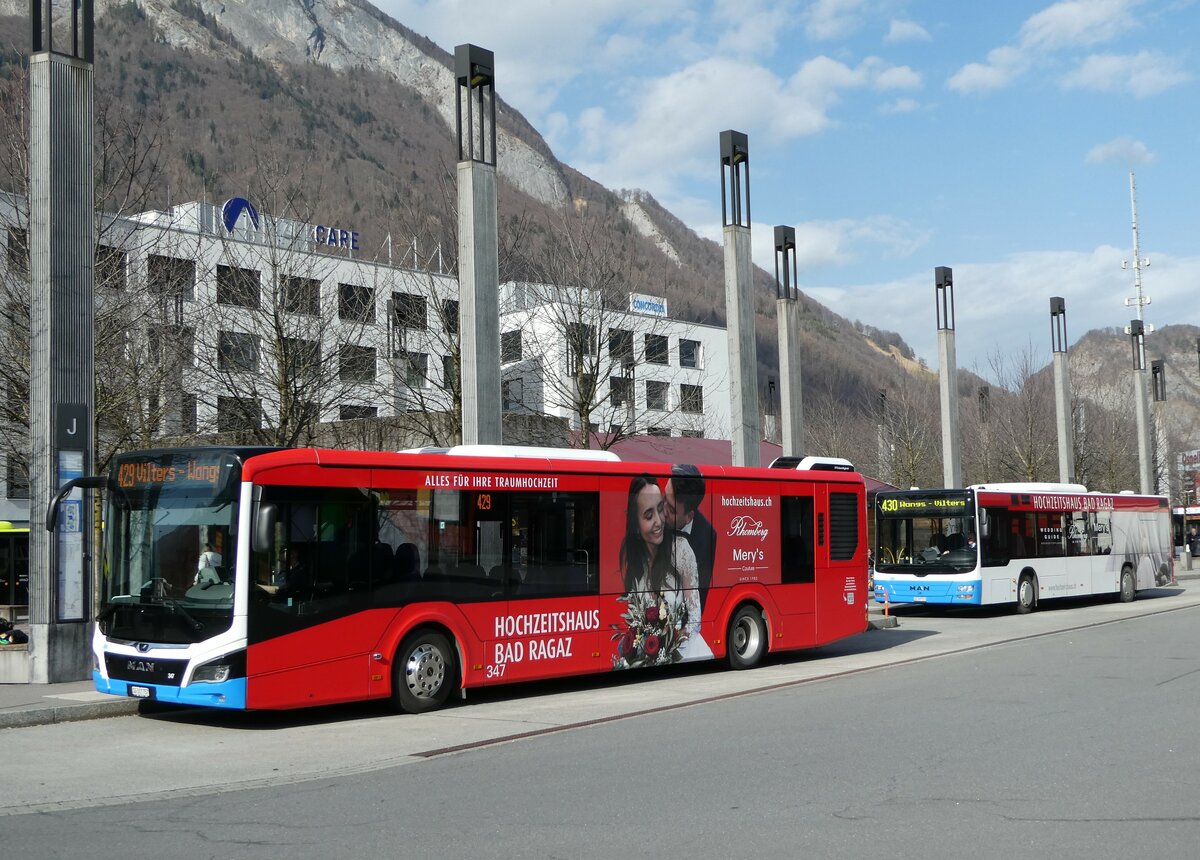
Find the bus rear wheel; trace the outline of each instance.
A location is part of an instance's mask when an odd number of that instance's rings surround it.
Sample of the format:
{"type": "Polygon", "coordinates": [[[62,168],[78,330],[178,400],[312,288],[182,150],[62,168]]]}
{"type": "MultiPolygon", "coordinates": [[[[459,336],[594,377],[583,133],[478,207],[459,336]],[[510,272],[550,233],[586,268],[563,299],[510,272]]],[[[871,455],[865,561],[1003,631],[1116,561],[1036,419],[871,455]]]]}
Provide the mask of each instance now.
{"type": "Polygon", "coordinates": [[[730,623],[728,634],[728,659],[730,667],[737,670],[753,668],[760,662],[767,649],[767,628],[761,612],[757,607],[747,605],[738,609],[730,623]]]}
{"type": "Polygon", "coordinates": [[[1017,611],[1020,615],[1032,612],[1036,607],[1037,601],[1038,587],[1036,575],[1027,572],[1020,577],[1017,589],[1017,611]]]}
{"type": "Polygon", "coordinates": [[[1131,566],[1127,564],[1121,569],[1118,597],[1120,602],[1125,603],[1131,602],[1135,599],[1136,589],[1135,581],[1133,571],[1131,566]]]}
{"type": "Polygon", "coordinates": [[[442,707],[457,684],[457,673],[455,652],[448,638],[436,630],[423,629],[414,631],[405,637],[396,654],[393,669],[393,702],[399,710],[412,714],[427,712],[442,707]]]}

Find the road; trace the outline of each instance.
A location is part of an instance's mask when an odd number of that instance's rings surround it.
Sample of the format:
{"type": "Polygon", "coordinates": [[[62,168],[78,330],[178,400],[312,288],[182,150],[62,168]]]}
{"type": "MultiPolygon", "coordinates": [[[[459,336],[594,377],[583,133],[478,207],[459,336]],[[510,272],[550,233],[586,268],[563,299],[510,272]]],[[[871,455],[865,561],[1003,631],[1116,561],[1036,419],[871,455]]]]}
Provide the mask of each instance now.
{"type": "Polygon", "coordinates": [[[6,760],[0,827],[6,857],[182,857],[562,857],[667,856],[860,857],[878,852],[903,857],[1191,857],[1200,841],[1200,730],[1200,589],[1161,589],[1131,605],[1090,601],[1019,617],[1006,612],[901,610],[901,625],[746,673],[698,667],[638,682],[623,676],[499,690],[434,715],[396,716],[375,705],[278,715],[183,712],[6,730],[0,737],[6,760]]]}

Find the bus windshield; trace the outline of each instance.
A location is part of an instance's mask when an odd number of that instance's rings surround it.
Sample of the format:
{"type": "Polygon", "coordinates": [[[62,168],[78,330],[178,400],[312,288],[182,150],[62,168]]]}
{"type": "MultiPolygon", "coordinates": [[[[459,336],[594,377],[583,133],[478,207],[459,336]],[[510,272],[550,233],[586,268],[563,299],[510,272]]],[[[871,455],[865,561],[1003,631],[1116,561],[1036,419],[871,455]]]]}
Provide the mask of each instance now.
{"type": "Polygon", "coordinates": [[[119,459],[114,466],[106,528],[106,554],[98,620],[105,635],[116,640],[181,644],[204,640],[231,627],[233,607],[233,566],[241,466],[229,452],[166,452],[119,459]]]}
{"type": "Polygon", "coordinates": [[[877,498],[876,570],[882,571],[922,574],[937,572],[968,572],[979,565],[972,493],[961,491],[943,491],[931,493],[910,492],[879,494],[877,498]]]}

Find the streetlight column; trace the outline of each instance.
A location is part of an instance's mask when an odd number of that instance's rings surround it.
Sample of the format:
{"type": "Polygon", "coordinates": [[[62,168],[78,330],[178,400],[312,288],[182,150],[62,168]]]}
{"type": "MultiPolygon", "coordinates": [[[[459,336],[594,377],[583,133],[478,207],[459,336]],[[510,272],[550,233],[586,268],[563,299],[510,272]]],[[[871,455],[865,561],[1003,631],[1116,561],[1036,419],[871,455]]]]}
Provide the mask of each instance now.
{"type": "Polygon", "coordinates": [[[725,274],[730,383],[732,464],[739,466],[759,466],[761,442],[753,305],[748,137],[743,133],[729,130],[720,133],[720,144],[725,274]]]}
{"type": "Polygon", "coordinates": [[[939,374],[941,409],[941,429],[943,449],[943,483],[948,488],[962,487],[958,390],[955,345],[955,318],[952,268],[943,266],[935,267],[935,300],[937,319],[939,358],[939,374]]]}
{"type": "Polygon", "coordinates": [[[30,680],[35,683],[52,683],[89,678],[91,601],[88,587],[89,543],[94,518],[81,489],[73,490],[61,505],[55,532],[46,531],[46,513],[50,499],[70,480],[90,475],[94,467],[94,193],[93,164],[94,10],[92,0],[84,0],[55,16],[52,0],[32,0],[31,8],[29,229],[31,354],[30,359],[30,680]],[[54,36],[70,32],[69,45],[56,44],[54,36]]]}
{"type": "Polygon", "coordinates": [[[774,228],[775,252],[775,270],[777,293],[777,315],[781,396],[782,446],[784,456],[802,456],[804,447],[803,426],[799,291],[796,281],[797,256],[794,227],[780,225],[774,228]]]}
{"type": "Polygon", "coordinates": [[[460,372],[462,409],[462,442],[466,444],[500,444],[502,439],[500,365],[498,243],[496,181],[496,109],[493,52],[466,43],[455,48],[456,100],[456,126],[458,150],[457,183],[459,251],[460,372]]]}
{"type": "Polygon", "coordinates": [[[1065,313],[1065,300],[1061,297],[1050,297],[1050,308],[1056,417],[1059,452],[1059,480],[1063,483],[1071,483],[1075,480],[1073,427],[1071,411],[1071,393],[1068,360],[1068,344],[1065,313]]]}

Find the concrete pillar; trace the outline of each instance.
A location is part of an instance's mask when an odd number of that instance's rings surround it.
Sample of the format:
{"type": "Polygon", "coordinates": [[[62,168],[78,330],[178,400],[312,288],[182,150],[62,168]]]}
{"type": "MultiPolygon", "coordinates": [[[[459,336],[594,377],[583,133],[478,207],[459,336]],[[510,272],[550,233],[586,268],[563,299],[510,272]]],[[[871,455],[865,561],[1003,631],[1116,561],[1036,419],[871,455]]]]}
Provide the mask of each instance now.
{"type": "Polygon", "coordinates": [[[944,266],[935,268],[935,302],[937,311],[941,426],[941,434],[943,447],[943,485],[948,488],[959,488],[963,485],[961,468],[959,406],[955,343],[953,284],[952,269],[944,266]]]}
{"type": "Polygon", "coordinates": [[[466,444],[498,444],[502,443],[499,311],[498,237],[496,183],[496,115],[492,53],[472,45],[458,45],[455,52],[459,161],[457,167],[459,254],[460,370],[462,409],[462,442],[466,444]]]}
{"type": "Polygon", "coordinates": [[[775,226],[775,259],[776,267],[778,344],[779,348],[782,449],[783,456],[801,456],[804,452],[804,440],[800,338],[800,306],[796,281],[796,248],[794,227],[775,226]]]}
{"type": "Polygon", "coordinates": [[[93,9],[90,0],[69,20],[70,54],[52,43],[55,19],[49,0],[31,3],[32,49],[30,60],[31,111],[29,227],[31,335],[30,380],[30,680],[34,683],[54,683],[89,678],[90,603],[89,570],[92,509],[82,490],[75,490],[60,508],[57,530],[52,534],[45,530],[48,500],[70,479],[90,475],[93,468],[94,375],[94,200],[92,143],[93,117],[93,9]]]}
{"type": "Polygon", "coordinates": [[[759,466],[761,437],[753,306],[749,190],[748,143],[746,134],[726,130],[720,134],[721,154],[725,276],[730,383],[732,463],[738,466],[759,466]]]}
{"type": "Polygon", "coordinates": [[[1065,314],[1065,300],[1061,297],[1051,297],[1050,303],[1054,381],[1059,470],[1059,480],[1063,483],[1075,482],[1073,425],[1071,410],[1071,393],[1068,362],[1065,314]]]}

